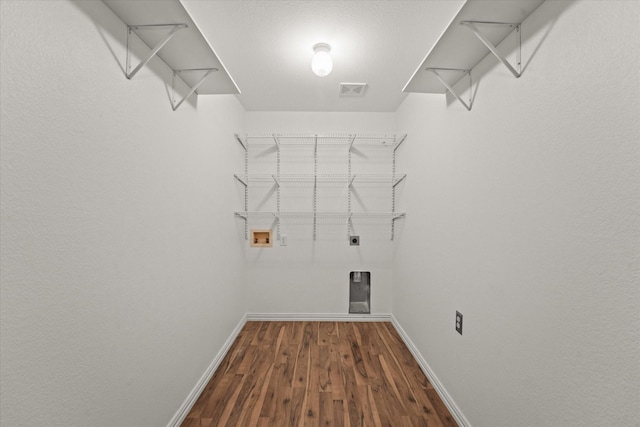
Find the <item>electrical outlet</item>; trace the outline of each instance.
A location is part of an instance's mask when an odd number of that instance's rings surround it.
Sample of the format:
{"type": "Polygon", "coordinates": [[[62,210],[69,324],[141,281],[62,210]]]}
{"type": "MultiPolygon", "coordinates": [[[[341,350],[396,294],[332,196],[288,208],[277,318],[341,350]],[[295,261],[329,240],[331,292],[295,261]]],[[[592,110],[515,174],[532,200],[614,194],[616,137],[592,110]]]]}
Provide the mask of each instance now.
{"type": "Polygon", "coordinates": [[[280,242],[281,246],[287,246],[288,242],[288,238],[287,235],[282,234],[280,238],[280,242]]]}
{"type": "Polygon", "coordinates": [[[461,336],[462,334],[462,329],[463,319],[463,315],[458,311],[456,311],[456,330],[461,336]]]}

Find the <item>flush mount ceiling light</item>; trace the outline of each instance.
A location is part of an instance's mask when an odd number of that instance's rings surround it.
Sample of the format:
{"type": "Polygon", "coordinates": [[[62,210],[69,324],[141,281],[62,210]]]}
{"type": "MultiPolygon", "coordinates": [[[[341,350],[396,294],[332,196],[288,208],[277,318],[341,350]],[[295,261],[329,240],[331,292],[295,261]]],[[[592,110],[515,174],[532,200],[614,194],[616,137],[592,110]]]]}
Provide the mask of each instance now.
{"type": "Polygon", "coordinates": [[[312,70],[317,76],[322,77],[326,76],[331,73],[333,64],[332,59],[329,53],[331,49],[330,45],[323,43],[319,43],[314,45],[313,49],[315,53],[312,62],[311,66],[312,70]]]}

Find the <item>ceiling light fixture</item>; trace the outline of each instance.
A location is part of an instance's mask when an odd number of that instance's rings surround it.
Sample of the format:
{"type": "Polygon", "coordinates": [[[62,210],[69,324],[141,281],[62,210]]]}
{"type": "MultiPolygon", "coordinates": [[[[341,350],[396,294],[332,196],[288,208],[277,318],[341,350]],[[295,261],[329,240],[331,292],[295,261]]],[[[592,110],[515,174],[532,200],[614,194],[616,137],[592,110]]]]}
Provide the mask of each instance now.
{"type": "Polygon", "coordinates": [[[319,43],[314,45],[313,49],[315,53],[311,65],[312,70],[318,77],[324,77],[331,73],[333,65],[333,61],[329,53],[331,49],[330,45],[323,43],[319,43]]]}

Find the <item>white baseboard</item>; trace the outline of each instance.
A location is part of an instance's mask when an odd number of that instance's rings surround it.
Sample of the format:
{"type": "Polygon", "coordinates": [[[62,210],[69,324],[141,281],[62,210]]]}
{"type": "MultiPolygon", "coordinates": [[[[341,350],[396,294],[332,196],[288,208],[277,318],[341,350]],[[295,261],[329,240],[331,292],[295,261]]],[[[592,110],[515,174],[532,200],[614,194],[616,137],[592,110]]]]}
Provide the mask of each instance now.
{"type": "Polygon", "coordinates": [[[458,424],[462,427],[472,427],[462,412],[457,406],[435,374],[412,341],[406,333],[393,315],[391,315],[391,321],[396,330],[403,340],[429,381],[431,383],[443,402],[447,407],[458,424]]]}
{"type": "Polygon", "coordinates": [[[392,322],[392,315],[387,313],[375,314],[353,314],[319,313],[247,313],[245,318],[249,321],[352,321],[350,322],[367,321],[372,322],[379,321],[392,322]]]}
{"type": "Polygon", "coordinates": [[[168,427],[178,427],[184,420],[200,395],[202,391],[209,381],[242,329],[247,319],[246,314],[235,327],[231,334],[204,373],[178,410],[174,415],[168,424],[168,427]]]}

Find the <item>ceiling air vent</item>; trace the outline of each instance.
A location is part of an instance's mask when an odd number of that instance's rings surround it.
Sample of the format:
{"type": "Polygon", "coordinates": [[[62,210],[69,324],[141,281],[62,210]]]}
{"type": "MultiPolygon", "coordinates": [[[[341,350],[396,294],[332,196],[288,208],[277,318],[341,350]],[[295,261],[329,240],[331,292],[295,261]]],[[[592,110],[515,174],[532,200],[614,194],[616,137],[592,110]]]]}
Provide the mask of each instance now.
{"type": "Polygon", "coordinates": [[[358,97],[363,96],[366,89],[367,85],[366,83],[341,83],[339,87],[339,96],[344,97],[358,97]]]}

